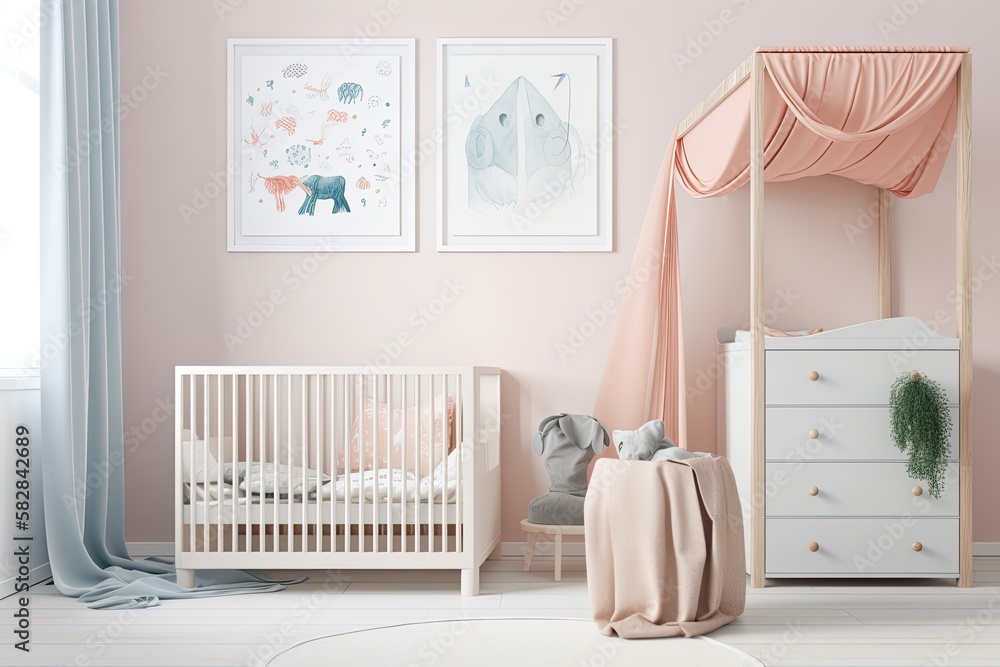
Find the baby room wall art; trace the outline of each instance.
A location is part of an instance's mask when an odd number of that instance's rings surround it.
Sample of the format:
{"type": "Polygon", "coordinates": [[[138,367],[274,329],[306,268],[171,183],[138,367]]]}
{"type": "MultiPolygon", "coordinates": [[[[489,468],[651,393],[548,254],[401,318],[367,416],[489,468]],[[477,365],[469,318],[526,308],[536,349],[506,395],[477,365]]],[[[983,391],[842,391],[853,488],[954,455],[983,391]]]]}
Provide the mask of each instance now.
{"type": "Polygon", "coordinates": [[[596,38],[538,39],[438,39],[438,134],[444,144],[438,152],[438,248],[444,251],[612,251],[612,39],[596,38]]]}
{"type": "Polygon", "coordinates": [[[361,43],[353,39],[229,39],[228,44],[228,158],[232,176],[228,203],[229,251],[415,251],[415,195],[412,159],[414,143],[414,39],[372,39],[361,43]]]}

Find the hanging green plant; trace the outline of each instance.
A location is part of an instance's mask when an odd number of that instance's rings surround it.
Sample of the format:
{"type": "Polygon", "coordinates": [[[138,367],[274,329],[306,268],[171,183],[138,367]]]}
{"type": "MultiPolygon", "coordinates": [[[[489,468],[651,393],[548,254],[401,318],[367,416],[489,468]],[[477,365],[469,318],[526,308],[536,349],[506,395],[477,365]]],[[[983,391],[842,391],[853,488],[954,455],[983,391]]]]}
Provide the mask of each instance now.
{"type": "Polygon", "coordinates": [[[927,481],[930,497],[939,498],[943,487],[950,450],[950,433],[953,426],[946,393],[939,383],[916,371],[901,375],[893,384],[890,393],[890,410],[891,436],[896,446],[902,451],[909,454],[907,473],[913,478],[927,481]]]}

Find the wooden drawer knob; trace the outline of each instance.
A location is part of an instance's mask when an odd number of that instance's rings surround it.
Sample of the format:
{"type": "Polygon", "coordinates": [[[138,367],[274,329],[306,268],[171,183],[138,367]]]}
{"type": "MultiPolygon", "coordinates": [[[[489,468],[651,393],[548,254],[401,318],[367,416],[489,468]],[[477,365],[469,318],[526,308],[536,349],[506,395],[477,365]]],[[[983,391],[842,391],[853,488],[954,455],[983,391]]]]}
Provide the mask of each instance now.
{"type": "Polygon", "coordinates": [[[914,542],[912,545],[912,549],[916,552],[921,552],[923,547],[921,542],[914,542]]]}
{"type": "Polygon", "coordinates": [[[818,495],[819,491],[818,487],[814,486],[810,486],[808,490],[809,495],[814,496],[818,495]]]}
{"type": "Polygon", "coordinates": [[[920,496],[924,493],[922,487],[918,486],[914,486],[912,490],[913,495],[916,496],[920,496]]]}
{"type": "Polygon", "coordinates": [[[809,374],[809,379],[812,381],[817,381],[819,378],[819,373],[816,371],[811,371],[809,374]]]}
{"type": "Polygon", "coordinates": [[[812,552],[817,552],[819,548],[819,546],[817,542],[811,542],[808,546],[809,550],[812,552]]]}
{"type": "Polygon", "coordinates": [[[810,429],[808,432],[808,437],[811,439],[817,439],[819,435],[819,433],[817,429],[810,429]]]}

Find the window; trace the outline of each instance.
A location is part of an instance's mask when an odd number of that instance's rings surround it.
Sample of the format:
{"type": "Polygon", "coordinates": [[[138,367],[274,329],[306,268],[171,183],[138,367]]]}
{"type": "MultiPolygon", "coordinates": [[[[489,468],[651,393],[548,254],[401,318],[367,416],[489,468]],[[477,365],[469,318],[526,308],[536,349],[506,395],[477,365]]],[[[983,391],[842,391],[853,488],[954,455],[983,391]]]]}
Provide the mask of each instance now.
{"type": "Polygon", "coordinates": [[[0,214],[0,369],[21,369],[38,367],[40,314],[39,298],[40,146],[39,70],[41,25],[52,17],[41,14],[39,0],[4,0],[0,5],[0,95],[0,126],[4,130],[3,149],[0,153],[0,201],[4,202],[0,214]]]}

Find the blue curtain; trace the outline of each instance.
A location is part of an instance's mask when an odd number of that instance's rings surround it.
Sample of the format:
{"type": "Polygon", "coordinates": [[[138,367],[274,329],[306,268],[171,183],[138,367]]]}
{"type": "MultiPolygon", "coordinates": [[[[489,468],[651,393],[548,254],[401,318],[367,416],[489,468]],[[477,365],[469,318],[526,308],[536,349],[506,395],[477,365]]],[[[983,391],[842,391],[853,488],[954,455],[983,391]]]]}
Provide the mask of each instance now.
{"type": "Polygon", "coordinates": [[[121,338],[119,287],[119,119],[115,109],[119,86],[118,47],[118,5],[116,0],[43,0],[43,15],[50,16],[42,34],[41,91],[42,136],[41,305],[42,368],[41,373],[41,441],[45,526],[54,581],[59,591],[101,609],[157,605],[158,598],[183,598],[279,590],[284,586],[243,573],[216,573],[193,590],[177,586],[170,563],[130,560],[124,539],[123,429],[121,338]]]}

